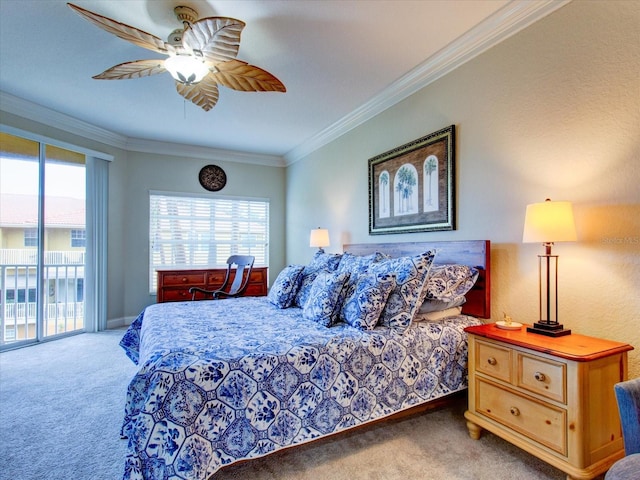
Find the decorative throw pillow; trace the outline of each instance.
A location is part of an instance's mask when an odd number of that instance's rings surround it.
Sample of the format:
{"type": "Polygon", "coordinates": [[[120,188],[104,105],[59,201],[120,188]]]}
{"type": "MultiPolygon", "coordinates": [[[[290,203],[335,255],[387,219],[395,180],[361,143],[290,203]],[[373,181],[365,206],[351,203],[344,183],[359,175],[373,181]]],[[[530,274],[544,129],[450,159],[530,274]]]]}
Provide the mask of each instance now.
{"type": "Polygon", "coordinates": [[[354,255],[347,252],[343,254],[337,269],[340,272],[348,272],[353,275],[355,273],[359,274],[366,272],[371,264],[379,262],[388,258],[385,254],[378,252],[369,255],[363,256],[354,255]]]}
{"type": "Polygon", "coordinates": [[[429,270],[435,256],[435,251],[429,251],[415,256],[395,258],[371,265],[369,271],[373,273],[396,273],[396,286],[391,292],[379,320],[378,325],[392,327],[402,332],[409,327],[414,316],[424,297],[423,292],[429,270]]]}
{"type": "Polygon", "coordinates": [[[356,281],[352,292],[346,299],[340,312],[340,319],[345,321],[350,325],[361,330],[370,330],[374,329],[385,306],[390,293],[396,286],[396,278],[395,274],[389,273],[382,273],[378,274],[370,273],[364,273],[359,276],[356,281]]]}
{"type": "Polygon", "coordinates": [[[476,281],[479,273],[477,269],[465,265],[449,264],[433,266],[427,279],[425,300],[439,300],[449,302],[461,296],[463,296],[472,288],[476,281]]]}
{"type": "Polygon", "coordinates": [[[303,318],[316,322],[327,327],[331,326],[338,314],[340,307],[338,300],[340,294],[349,275],[346,271],[341,273],[333,272],[320,272],[317,275],[311,287],[308,298],[303,310],[303,318]]]}
{"type": "MultiPolygon", "coordinates": [[[[344,253],[337,268],[336,272],[348,272],[350,276],[339,300],[340,304],[342,305],[347,297],[353,294],[354,289],[360,275],[368,271],[369,265],[390,258],[384,254],[379,252],[374,253],[369,255],[363,256],[354,255],[349,253],[344,253]]],[[[341,320],[345,321],[345,320],[341,311],[341,320]]]]}
{"type": "Polygon", "coordinates": [[[294,300],[302,278],[303,265],[289,265],[280,272],[269,292],[267,297],[270,302],[280,308],[287,308],[291,306],[294,300]]]}
{"type": "Polygon", "coordinates": [[[342,255],[338,254],[330,254],[322,252],[317,252],[309,264],[305,266],[302,275],[300,286],[294,300],[294,305],[300,307],[304,307],[308,298],[311,287],[318,273],[325,271],[331,272],[336,270],[340,262],[342,255]]]}

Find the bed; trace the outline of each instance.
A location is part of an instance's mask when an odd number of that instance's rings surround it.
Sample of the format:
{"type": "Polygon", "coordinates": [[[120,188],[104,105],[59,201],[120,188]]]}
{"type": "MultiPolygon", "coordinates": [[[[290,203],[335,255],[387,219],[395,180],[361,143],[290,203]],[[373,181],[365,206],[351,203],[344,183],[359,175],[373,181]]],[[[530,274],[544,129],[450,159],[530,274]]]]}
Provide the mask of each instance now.
{"type": "MultiPolygon", "coordinates": [[[[450,264],[471,266],[478,273],[463,305],[434,320],[430,315],[416,310],[411,323],[400,328],[393,322],[365,328],[338,319],[329,326],[307,318],[309,309],[293,305],[286,308],[273,304],[273,297],[245,297],[229,300],[165,303],[148,306],[129,327],[120,344],[139,368],[128,387],[121,435],[129,440],[123,479],[169,479],[206,480],[224,466],[308,442],[430,404],[467,388],[467,345],[464,327],[479,324],[490,315],[490,243],[483,241],[345,245],[343,258],[363,258],[381,255],[403,260],[436,251],[432,266],[450,264]]],[[[401,280],[393,278],[393,286],[399,288],[401,280]]],[[[340,277],[338,267],[332,278],[340,277]]]]}

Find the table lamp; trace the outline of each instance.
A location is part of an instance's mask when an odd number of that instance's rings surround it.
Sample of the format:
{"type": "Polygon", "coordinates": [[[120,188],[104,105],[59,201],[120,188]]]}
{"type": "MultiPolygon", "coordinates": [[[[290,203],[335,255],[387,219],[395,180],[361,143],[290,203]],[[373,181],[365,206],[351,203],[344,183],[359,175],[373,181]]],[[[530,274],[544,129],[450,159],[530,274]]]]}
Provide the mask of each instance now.
{"type": "Polygon", "coordinates": [[[545,202],[531,204],[527,206],[524,226],[523,243],[542,243],[545,248],[545,254],[538,256],[539,288],[539,321],[532,326],[527,328],[527,331],[553,337],[569,335],[572,330],[565,329],[558,321],[558,285],[557,281],[558,265],[558,255],[552,255],[551,251],[554,242],[577,241],[572,204],[566,201],[552,201],[547,198],[545,202]]]}
{"type": "Polygon", "coordinates": [[[324,247],[328,247],[330,244],[329,238],[329,234],[327,229],[322,229],[319,227],[310,231],[310,247],[318,247],[318,253],[324,253],[324,247]]]}

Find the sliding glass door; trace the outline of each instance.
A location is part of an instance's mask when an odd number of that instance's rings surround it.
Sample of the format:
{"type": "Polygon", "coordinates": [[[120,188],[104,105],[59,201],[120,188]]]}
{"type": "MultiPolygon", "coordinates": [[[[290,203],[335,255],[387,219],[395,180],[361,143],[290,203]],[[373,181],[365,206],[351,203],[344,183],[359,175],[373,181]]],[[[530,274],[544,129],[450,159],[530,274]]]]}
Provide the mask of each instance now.
{"type": "Polygon", "coordinates": [[[83,330],[85,326],[85,310],[86,204],[86,172],[84,155],[62,148],[0,132],[0,347],[28,343],[83,330]]]}

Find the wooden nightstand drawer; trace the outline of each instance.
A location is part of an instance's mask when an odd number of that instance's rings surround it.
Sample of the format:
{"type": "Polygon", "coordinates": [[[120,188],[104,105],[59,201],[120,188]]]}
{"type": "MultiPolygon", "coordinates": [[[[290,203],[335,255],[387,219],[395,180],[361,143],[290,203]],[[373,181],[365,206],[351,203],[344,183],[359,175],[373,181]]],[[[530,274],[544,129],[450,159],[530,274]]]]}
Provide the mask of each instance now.
{"type": "Polygon", "coordinates": [[[528,354],[518,353],[517,356],[518,361],[517,386],[529,391],[557,401],[566,404],[566,364],[548,359],[528,354]]]}
{"type": "Polygon", "coordinates": [[[495,344],[488,343],[478,340],[476,348],[476,355],[475,364],[478,371],[490,376],[511,383],[511,372],[512,361],[511,360],[512,350],[495,344]]]}
{"type": "Polygon", "coordinates": [[[567,455],[567,443],[566,439],[567,425],[566,410],[536,400],[481,379],[476,378],[476,411],[490,418],[563,455],[567,455]]]}

